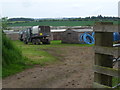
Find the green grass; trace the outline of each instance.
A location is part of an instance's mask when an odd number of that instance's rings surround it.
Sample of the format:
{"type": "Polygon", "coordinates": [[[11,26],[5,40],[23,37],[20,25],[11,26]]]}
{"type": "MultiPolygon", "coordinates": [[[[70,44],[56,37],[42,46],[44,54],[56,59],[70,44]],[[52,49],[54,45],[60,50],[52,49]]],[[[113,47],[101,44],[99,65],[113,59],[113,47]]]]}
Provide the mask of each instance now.
{"type": "Polygon", "coordinates": [[[33,66],[28,66],[24,64],[20,63],[22,64],[18,63],[13,63],[15,64],[10,64],[10,65],[3,68],[2,69],[2,77],[4,78],[11,75],[15,74],[24,70],[28,68],[31,68],[33,66]]]}
{"type": "Polygon", "coordinates": [[[43,66],[44,65],[47,63],[50,63],[56,61],[56,58],[44,50],[42,49],[45,49],[50,46],[44,45],[46,46],[40,45],[26,45],[22,42],[18,41],[15,42],[14,42],[22,51],[23,56],[28,58],[29,59],[24,62],[27,64],[34,65],[35,64],[39,64],[43,66]]]}
{"type": "MultiPolygon", "coordinates": [[[[78,44],[62,44],[61,41],[57,40],[59,41],[51,41],[51,44],[49,45],[34,45],[28,44],[30,45],[25,45],[24,43],[19,41],[15,41],[14,44],[15,44],[21,49],[23,56],[27,57],[29,59],[25,61],[27,62],[24,63],[29,64],[35,65],[33,64],[39,64],[43,66],[44,65],[47,63],[48,65],[48,63],[52,63],[57,61],[57,56],[54,56],[47,52],[45,49],[50,49],[48,48],[55,47],[53,48],[58,47],[73,46],[94,46],[92,45],[88,45],[82,44],[84,45],[78,44]]],[[[59,53],[61,52],[59,51],[58,51],[59,53]]]]}
{"type": "MultiPolygon", "coordinates": [[[[120,78],[113,77],[112,81],[112,83],[113,81],[112,86],[115,86],[119,84],[120,82],[120,78]]],[[[117,89],[119,88],[120,90],[120,85],[117,89]]]]}
{"type": "Polygon", "coordinates": [[[67,44],[61,43],[61,40],[54,40],[52,41],[51,42],[50,48],[52,46],[56,47],[55,46],[59,47],[60,45],[60,47],[69,46],[78,46],[82,47],[83,46],[84,47],[85,46],[89,47],[94,45],[82,44],[67,44]]]}
{"type": "MultiPolygon", "coordinates": [[[[8,25],[11,26],[32,26],[41,25],[54,26],[93,26],[95,22],[98,22],[96,21],[44,21],[42,22],[33,22],[19,23],[15,23],[8,25]]],[[[105,22],[113,22],[115,24],[119,23],[117,22],[119,21],[102,21],[105,22]]]]}
{"type": "Polygon", "coordinates": [[[18,62],[21,58],[22,60],[22,55],[20,50],[13,44],[11,40],[9,40],[3,33],[2,38],[3,39],[2,42],[3,40],[2,45],[2,58],[3,62],[2,60],[2,66],[5,67],[8,65],[10,65],[12,63],[18,62]]]}
{"type": "Polygon", "coordinates": [[[12,41],[7,38],[3,33],[2,35],[2,76],[3,78],[16,73],[23,70],[23,68],[28,68],[28,66],[26,66],[24,62],[26,62],[24,61],[28,59],[24,57],[23,58],[21,50],[15,45],[14,45],[12,41]]]}

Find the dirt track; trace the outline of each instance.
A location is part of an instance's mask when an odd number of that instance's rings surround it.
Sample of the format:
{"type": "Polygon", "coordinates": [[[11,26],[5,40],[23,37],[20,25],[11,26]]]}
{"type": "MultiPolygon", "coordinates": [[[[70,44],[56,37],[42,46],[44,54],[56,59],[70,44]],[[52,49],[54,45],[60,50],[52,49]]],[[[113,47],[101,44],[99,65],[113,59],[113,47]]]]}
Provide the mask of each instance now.
{"type": "Polygon", "coordinates": [[[35,66],[34,68],[28,69],[15,75],[8,77],[3,80],[3,88],[92,88],[93,76],[93,72],[92,67],[94,59],[93,60],[94,56],[93,48],[91,47],[86,47],[68,46],[70,47],[51,48],[47,50],[45,51],[47,51],[53,55],[57,56],[60,61],[61,62],[52,65],[48,65],[43,67],[39,66],[35,66]],[[60,52],[60,53],[58,52],[59,50],[60,52]]]}

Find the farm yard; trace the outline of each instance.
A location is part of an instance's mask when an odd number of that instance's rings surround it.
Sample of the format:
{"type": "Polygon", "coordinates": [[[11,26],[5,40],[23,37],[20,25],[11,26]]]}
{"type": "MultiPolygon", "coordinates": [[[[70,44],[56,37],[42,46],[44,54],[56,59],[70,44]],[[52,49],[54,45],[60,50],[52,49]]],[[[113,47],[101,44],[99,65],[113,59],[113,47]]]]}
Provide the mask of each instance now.
{"type": "MultiPolygon", "coordinates": [[[[29,42],[29,43],[17,41],[12,41],[13,45],[14,45],[21,51],[17,53],[18,54],[22,53],[22,60],[16,63],[22,65],[20,66],[10,68],[9,67],[3,68],[3,78],[4,76],[3,83],[3,88],[89,88],[98,87],[108,88],[107,85],[111,87],[117,85],[119,82],[118,78],[114,78],[119,76],[118,75],[118,66],[117,69],[111,68],[112,66],[113,68],[113,61],[110,57],[114,55],[119,55],[118,51],[119,49],[113,47],[113,39],[115,42],[119,42],[120,38],[119,39],[119,34],[117,31],[116,26],[113,27],[113,26],[112,23],[108,23],[102,22],[104,23],[97,23],[98,27],[96,25],[94,31],[95,30],[97,43],[96,41],[95,45],[96,45],[93,50],[94,45],[80,44],[82,43],[76,44],[71,44],[71,42],[68,44],[63,43],[62,40],[53,40],[50,45],[45,44],[41,40],[42,44],[38,45],[38,43],[29,42]],[[112,26],[116,32],[117,33],[111,33],[113,29],[105,29],[110,27],[106,26],[108,25],[112,26]],[[99,30],[103,30],[104,32],[104,29],[109,32],[110,30],[110,33],[100,33],[99,30]],[[107,28],[102,28],[98,25],[105,25],[103,26],[107,28]],[[101,81],[100,83],[99,79],[95,77],[99,76],[101,81]],[[102,58],[106,58],[104,62],[103,63],[102,58]],[[114,54],[113,51],[108,51],[110,50],[116,50],[114,54]],[[103,80],[103,77],[106,77],[105,80],[103,80]],[[107,45],[111,47],[111,48],[107,47],[107,45]],[[96,27],[99,28],[101,29],[96,29],[96,27]],[[101,56],[99,57],[97,59],[97,56],[101,56]],[[33,44],[37,44],[37,45],[33,45],[33,44]],[[105,43],[108,42],[108,44],[105,43]],[[99,62],[96,61],[99,60],[99,62]],[[8,82],[11,81],[11,83],[8,82]],[[108,39],[109,36],[109,41],[108,39]],[[105,45],[106,47],[103,46],[105,45]]],[[[65,36],[68,34],[70,35],[69,40],[73,40],[77,38],[78,38],[79,34],[73,30],[72,30],[68,28],[65,35],[61,35],[65,36]]],[[[89,35],[93,37],[94,33],[90,33],[89,35]]],[[[44,26],[37,26],[37,28],[46,27],[44,26]]],[[[87,32],[87,33],[81,34],[79,35],[85,35],[89,33],[87,32]]],[[[86,39],[86,40],[90,42],[92,41],[86,39]]],[[[3,63],[7,65],[7,62],[3,63]]],[[[7,53],[6,51],[4,52],[8,54],[9,52],[7,53]]],[[[68,38],[69,37],[64,37],[64,38],[68,38]]],[[[39,34],[41,35],[40,31],[39,33],[39,34]]],[[[8,45],[4,43],[6,46],[8,45]]],[[[15,53],[11,52],[14,54],[15,56],[15,53]]],[[[83,36],[85,40],[85,37],[83,36]]],[[[24,37],[23,40],[25,40],[24,37]]]]}
{"type": "Polygon", "coordinates": [[[118,13],[120,10],[120,1],[116,0],[109,0],[109,2],[101,0],[96,1],[94,0],[89,1],[85,0],[61,0],[57,1],[53,0],[18,0],[20,1],[14,0],[9,2],[6,0],[1,2],[2,7],[3,15],[0,19],[1,23],[1,29],[0,27],[1,35],[1,53],[0,87],[2,90],[11,89],[42,89],[46,88],[51,89],[55,89],[59,88],[64,89],[96,89],[94,90],[103,89],[111,89],[120,90],[120,21],[120,13],[118,13]]]}
{"type": "Polygon", "coordinates": [[[24,45],[22,42],[18,41],[14,41],[15,44],[22,50],[22,54],[26,57],[30,59],[26,61],[27,66],[28,65],[34,65],[33,68],[27,69],[19,73],[3,79],[3,88],[92,88],[93,78],[93,72],[92,68],[94,55],[93,47],[92,46],[94,45],[89,45],[71,44],[61,44],[61,41],[52,41],[51,45],[24,45]],[[8,82],[11,81],[11,83],[8,82]]]}
{"type": "MultiPolygon", "coordinates": [[[[26,45],[19,41],[14,41],[13,43],[16,45],[21,49],[23,56],[25,56],[27,58],[25,62],[28,67],[29,65],[29,68],[27,68],[19,72],[13,73],[15,75],[10,75],[12,74],[8,73],[3,80],[3,88],[93,88],[94,74],[93,68],[94,60],[94,52],[93,45],[79,44],[61,44],[61,41],[59,40],[55,41],[53,41],[52,40],[51,45],[30,45],[32,44],[26,45]],[[8,76],[10,77],[6,77],[6,76],[8,76]],[[8,82],[11,81],[10,83],[8,82]]],[[[117,84],[117,78],[114,78],[113,81],[113,86],[117,84]]],[[[10,70],[12,72],[13,67],[12,69],[7,69],[10,70]]],[[[2,73],[5,74],[6,72],[2,73]]]]}

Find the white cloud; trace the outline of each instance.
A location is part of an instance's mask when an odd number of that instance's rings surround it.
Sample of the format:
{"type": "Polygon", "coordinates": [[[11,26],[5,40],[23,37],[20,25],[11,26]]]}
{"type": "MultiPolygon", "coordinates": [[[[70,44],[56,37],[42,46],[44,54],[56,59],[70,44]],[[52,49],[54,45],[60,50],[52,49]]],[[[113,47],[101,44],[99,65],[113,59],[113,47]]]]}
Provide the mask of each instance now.
{"type": "Polygon", "coordinates": [[[1,0],[2,6],[3,16],[14,17],[12,16],[17,16],[34,17],[55,17],[72,16],[88,16],[101,14],[104,15],[117,16],[117,11],[118,7],[117,5],[119,0],[1,0]]]}
{"type": "Polygon", "coordinates": [[[19,2],[17,3],[26,1],[29,2],[59,2],[57,3],[62,2],[82,2],[80,3],[87,2],[118,2],[120,0],[0,0],[0,2],[19,2]]]}

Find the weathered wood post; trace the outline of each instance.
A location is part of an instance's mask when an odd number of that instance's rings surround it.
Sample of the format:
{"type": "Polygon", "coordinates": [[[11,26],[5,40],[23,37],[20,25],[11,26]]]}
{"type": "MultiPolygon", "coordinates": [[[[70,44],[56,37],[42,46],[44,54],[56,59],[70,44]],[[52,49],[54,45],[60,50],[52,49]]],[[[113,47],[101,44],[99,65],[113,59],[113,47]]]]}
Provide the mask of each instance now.
{"type": "Polygon", "coordinates": [[[114,23],[108,22],[98,22],[100,23],[96,23],[94,27],[95,37],[95,58],[94,73],[95,71],[94,76],[94,88],[108,88],[112,87],[112,76],[117,76],[118,78],[119,74],[118,76],[118,71],[112,70],[113,66],[113,56],[118,56],[119,54],[119,48],[113,48],[113,32],[117,32],[118,31],[118,27],[114,25],[112,24],[114,23]]]}

